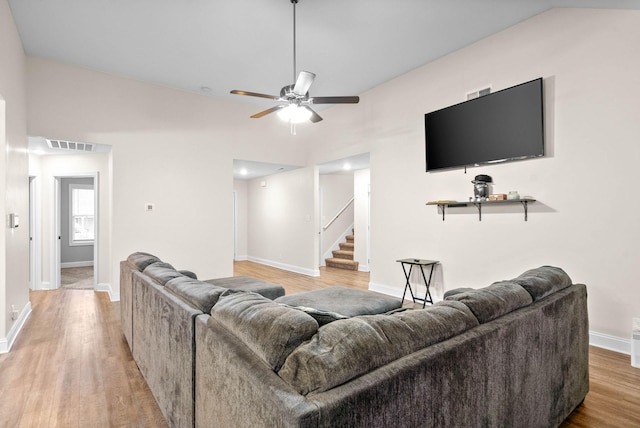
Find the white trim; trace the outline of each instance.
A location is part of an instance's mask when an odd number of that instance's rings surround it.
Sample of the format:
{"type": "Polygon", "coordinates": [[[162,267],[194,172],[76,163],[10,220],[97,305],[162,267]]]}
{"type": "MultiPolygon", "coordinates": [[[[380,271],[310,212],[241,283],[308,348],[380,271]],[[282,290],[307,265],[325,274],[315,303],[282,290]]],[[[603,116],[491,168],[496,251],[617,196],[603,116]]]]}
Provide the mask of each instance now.
{"type": "Polygon", "coordinates": [[[245,261],[249,260],[248,256],[247,255],[244,255],[240,256],[236,256],[234,259],[234,261],[245,261]]]}
{"type": "Polygon", "coordinates": [[[4,353],[8,353],[23,327],[32,310],[30,300],[24,307],[15,323],[12,326],[6,338],[0,339],[0,354],[4,353]]]}
{"type": "Polygon", "coordinates": [[[47,281],[42,281],[39,283],[40,287],[38,290],[52,290],[51,282],[47,281]]]}
{"type": "Polygon", "coordinates": [[[84,267],[87,267],[94,266],[94,264],[93,260],[88,260],[90,261],[69,262],[60,263],[61,268],[84,267]]]}
{"type": "Polygon", "coordinates": [[[589,334],[589,345],[606,349],[627,355],[631,355],[631,343],[630,339],[626,339],[613,336],[601,333],[590,331],[589,334]]]}
{"type": "Polygon", "coordinates": [[[373,291],[388,295],[393,297],[400,298],[402,297],[402,292],[396,287],[392,287],[385,285],[370,282],[368,289],[371,291],[373,291]]]}
{"type": "Polygon", "coordinates": [[[112,302],[120,301],[120,294],[115,292],[112,288],[111,284],[105,283],[100,283],[96,285],[94,290],[97,292],[105,292],[109,294],[110,300],[112,302]]]}
{"type": "Polygon", "coordinates": [[[33,291],[42,289],[42,251],[41,244],[42,224],[41,201],[42,199],[40,187],[40,182],[38,176],[29,176],[29,194],[30,202],[29,225],[29,255],[30,271],[29,275],[30,281],[30,287],[33,291]]]}
{"type": "Polygon", "coordinates": [[[363,264],[359,264],[358,269],[358,271],[363,272],[370,272],[370,267],[367,265],[363,264]]]}
{"type": "Polygon", "coordinates": [[[238,251],[238,214],[237,191],[233,189],[233,228],[234,250],[234,260],[238,260],[237,249],[238,251]]]}
{"type": "Polygon", "coordinates": [[[320,271],[318,270],[309,269],[291,265],[289,265],[273,261],[257,258],[249,256],[248,259],[250,261],[262,264],[297,273],[309,276],[316,277],[320,276],[320,271]]]}

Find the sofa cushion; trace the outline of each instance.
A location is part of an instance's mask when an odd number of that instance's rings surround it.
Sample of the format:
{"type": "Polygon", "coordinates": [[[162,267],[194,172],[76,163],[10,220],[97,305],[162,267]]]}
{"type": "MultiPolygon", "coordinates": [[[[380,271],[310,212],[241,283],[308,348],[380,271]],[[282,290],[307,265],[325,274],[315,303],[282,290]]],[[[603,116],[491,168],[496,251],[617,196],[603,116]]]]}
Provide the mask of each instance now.
{"type": "Polygon", "coordinates": [[[209,313],[212,307],[216,304],[220,297],[227,289],[220,287],[185,276],[182,276],[171,279],[165,284],[165,288],[192,306],[199,309],[204,313],[209,313]]]}
{"type": "Polygon", "coordinates": [[[530,305],[533,301],[530,295],[524,288],[517,284],[509,281],[501,281],[480,289],[473,290],[448,296],[445,301],[459,301],[468,306],[481,324],[495,319],[522,307],[530,305]]]}
{"type": "Polygon", "coordinates": [[[291,306],[281,303],[281,305],[299,310],[304,312],[312,317],[318,322],[319,326],[322,326],[329,323],[341,319],[345,319],[349,317],[337,313],[329,311],[324,311],[313,308],[301,306],[291,306]]]}
{"type": "Polygon", "coordinates": [[[143,273],[160,284],[164,286],[168,281],[174,278],[183,276],[182,274],[174,269],[173,266],[168,263],[162,262],[155,262],[144,269],[143,273]]]}
{"type": "Polygon", "coordinates": [[[143,252],[135,252],[128,256],[127,261],[136,267],[140,271],[144,271],[145,268],[151,264],[162,261],[159,258],[151,254],[143,252]]]}
{"type": "Polygon", "coordinates": [[[253,292],[257,293],[272,300],[284,295],[285,291],[282,286],[274,284],[249,276],[234,276],[236,277],[231,277],[206,280],[206,282],[225,288],[229,289],[253,292]]]}
{"type": "Polygon", "coordinates": [[[438,303],[425,309],[410,310],[387,315],[368,315],[335,321],[320,328],[310,341],[300,346],[291,353],[278,373],[280,377],[291,385],[300,393],[304,395],[325,391],[397,359],[417,351],[430,345],[450,338],[478,325],[478,321],[468,308],[460,302],[448,301],[438,303]]]}
{"type": "Polygon", "coordinates": [[[351,288],[342,286],[332,286],[326,288],[279,297],[276,302],[298,307],[307,307],[316,309],[322,311],[334,312],[349,317],[361,315],[380,314],[396,309],[402,306],[402,299],[395,298],[376,292],[351,288]]]}
{"type": "Polygon", "coordinates": [[[518,284],[528,291],[535,302],[555,292],[565,288],[572,284],[572,280],[565,271],[560,268],[549,266],[543,266],[538,268],[532,269],[525,272],[511,281],[518,284]]]}
{"type": "Polygon", "coordinates": [[[462,287],[460,288],[456,288],[451,290],[447,290],[444,294],[444,299],[449,298],[447,297],[451,296],[474,290],[473,288],[466,287],[462,287]]]}
{"type": "Polygon", "coordinates": [[[208,322],[217,321],[244,343],[256,354],[260,357],[274,370],[278,371],[291,351],[314,335],[318,329],[318,324],[312,317],[301,311],[278,304],[256,293],[233,290],[227,290],[220,298],[218,302],[211,310],[211,317],[208,322]]]}

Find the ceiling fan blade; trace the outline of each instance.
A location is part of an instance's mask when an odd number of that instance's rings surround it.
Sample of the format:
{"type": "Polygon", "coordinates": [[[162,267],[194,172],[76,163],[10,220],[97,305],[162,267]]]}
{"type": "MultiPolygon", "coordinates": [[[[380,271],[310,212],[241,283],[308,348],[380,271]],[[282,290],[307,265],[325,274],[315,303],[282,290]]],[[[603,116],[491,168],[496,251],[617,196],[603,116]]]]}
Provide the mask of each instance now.
{"type": "Polygon", "coordinates": [[[355,95],[354,96],[342,97],[312,97],[310,101],[314,104],[358,104],[361,98],[355,95]]]}
{"type": "Polygon", "coordinates": [[[313,97],[309,100],[314,104],[345,104],[352,103],[354,104],[359,102],[359,96],[329,96],[327,97],[313,97]]]}
{"type": "Polygon", "coordinates": [[[274,112],[282,108],[287,107],[287,105],[278,105],[250,116],[252,118],[260,118],[266,115],[274,112]]]}
{"type": "Polygon", "coordinates": [[[316,123],[324,119],[319,115],[312,109],[308,106],[303,106],[303,108],[305,108],[311,112],[312,114],[308,121],[310,121],[314,123],[316,123]]]}
{"type": "Polygon", "coordinates": [[[279,99],[279,98],[280,97],[271,95],[259,93],[244,91],[237,90],[233,90],[229,93],[233,94],[249,96],[258,97],[276,100],[279,99]]]}
{"type": "Polygon", "coordinates": [[[293,89],[294,94],[300,96],[304,96],[308,91],[316,76],[314,73],[309,72],[305,71],[301,71],[299,74],[293,89]]]}

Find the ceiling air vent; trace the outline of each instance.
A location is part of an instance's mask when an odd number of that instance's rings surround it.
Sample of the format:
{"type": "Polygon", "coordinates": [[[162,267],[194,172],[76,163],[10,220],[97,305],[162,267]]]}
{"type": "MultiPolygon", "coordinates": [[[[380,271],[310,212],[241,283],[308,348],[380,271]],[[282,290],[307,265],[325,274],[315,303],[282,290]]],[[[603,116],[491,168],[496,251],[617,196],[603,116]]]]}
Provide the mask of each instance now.
{"type": "Polygon", "coordinates": [[[60,140],[47,140],[47,143],[50,148],[54,149],[71,151],[84,152],[94,152],[94,145],[89,143],[75,142],[60,140]]]}
{"type": "Polygon", "coordinates": [[[487,95],[491,93],[491,88],[489,85],[489,87],[481,89],[476,91],[470,92],[466,94],[466,99],[469,100],[481,97],[487,95]]]}

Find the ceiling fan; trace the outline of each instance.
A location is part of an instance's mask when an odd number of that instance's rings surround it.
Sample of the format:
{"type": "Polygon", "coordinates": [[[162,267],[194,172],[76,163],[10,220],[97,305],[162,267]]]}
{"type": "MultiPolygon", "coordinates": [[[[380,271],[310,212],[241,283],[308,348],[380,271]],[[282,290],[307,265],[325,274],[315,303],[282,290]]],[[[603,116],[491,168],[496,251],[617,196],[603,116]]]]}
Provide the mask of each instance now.
{"type": "Polygon", "coordinates": [[[295,134],[294,123],[300,123],[308,120],[314,123],[321,121],[322,117],[315,112],[310,106],[314,104],[354,104],[359,102],[359,96],[335,96],[311,97],[308,91],[316,76],[315,74],[307,71],[296,72],[296,5],[299,0],[290,0],[293,6],[293,76],[295,84],[284,86],[280,91],[280,96],[237,90],[232,90],[231,94],[250,96],[271,99],[280,103],[273,107],[250,116],[252,118],[260,118],[270,113],[277,112],[280,117],[290,123],[292,127],[292,133],[295,134]]]}

